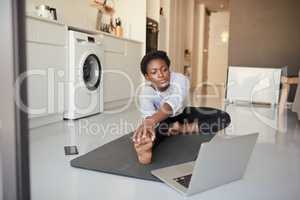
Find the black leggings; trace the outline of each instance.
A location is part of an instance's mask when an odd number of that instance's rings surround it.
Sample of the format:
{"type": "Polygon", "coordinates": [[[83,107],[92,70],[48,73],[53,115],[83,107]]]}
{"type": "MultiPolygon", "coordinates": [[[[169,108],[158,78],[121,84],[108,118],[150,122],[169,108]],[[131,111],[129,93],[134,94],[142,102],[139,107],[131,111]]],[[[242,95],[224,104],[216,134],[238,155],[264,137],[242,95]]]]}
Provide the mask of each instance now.
{"type": "Polygon", "coordinates": [[[221,110],[213,108],[205,107],[186,107],[181,114],[178,115],[174,117],[170,117],[160,123],[158,127],[156,127],[156,142],[154,143],[159,143],[159,141],[167,136],[169,127],[175,122],[178,122],[182,124],[185,123],[194,123],[194,122],[198,123],[199,130],[199,134],[213,134],[225,128],[230,124],[231,120],[229,114],[221,110]]]}

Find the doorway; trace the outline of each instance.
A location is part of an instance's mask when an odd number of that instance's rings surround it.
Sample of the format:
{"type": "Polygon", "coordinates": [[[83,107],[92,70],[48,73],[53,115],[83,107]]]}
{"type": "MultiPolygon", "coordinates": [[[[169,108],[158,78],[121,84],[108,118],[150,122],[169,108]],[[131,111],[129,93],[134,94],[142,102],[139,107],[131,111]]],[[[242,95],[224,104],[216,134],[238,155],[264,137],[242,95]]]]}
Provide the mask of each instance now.
{"type": "Polygon", "coordinates": [[[229,27],[229,12],[226,10],[212,10],[207,7],[205,3],[195,3],[194,26],[194,36],[193,38],[194,42],[193,49],[192,82],[192,88],[195,93],[221,99],[225,96],[224,95],[228,64],[228,49],[229,27]]]}
{"type": "MultiPolygon", "coordinates": [[[[198,2],[195,6],[195,10],[194,31],[194,39],[193,37],[194,43],[193,47],[194,51],[193,55],[192,76],[192,89],[197,89],[202,86],[203,82],[207,79],[207,73],[208,53],[209,21],[209,17],[210,13],[209,12],[206,8],[204,4],[200,4],[198,2]]],[[[202,90],[201,93],[203,92],[202,90]]]]}

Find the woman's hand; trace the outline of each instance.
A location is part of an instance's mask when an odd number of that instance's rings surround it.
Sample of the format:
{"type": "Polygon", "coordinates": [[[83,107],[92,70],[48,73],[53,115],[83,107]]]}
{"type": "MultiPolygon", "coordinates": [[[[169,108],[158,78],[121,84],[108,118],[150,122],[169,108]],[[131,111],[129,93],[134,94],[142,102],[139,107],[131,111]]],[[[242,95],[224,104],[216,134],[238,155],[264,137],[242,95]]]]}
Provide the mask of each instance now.
{"type": "Polygon", "coordinates": [[[133,140],[135,143],[139,143],[143,140],[147,138],[150,138],[153,142],[155,139],[155,128],[156,124],[155,121],[150,118],[146,118],[142,123],[135,131],[133,136],[133,140]]]}
{"type": "Polygon", "coordinates": [[[133,140],[135,143],[139,143],[143,137],[144,138],[150,137],[154,142],[155,138],[155,127],[157,123],[159,123],[169,117],[172,112],[172,108],[168,103],[164,103],[161,107],[156,113],[149,117],[145,118],[143,122],[135,131],[133,136],[133,140]]]}

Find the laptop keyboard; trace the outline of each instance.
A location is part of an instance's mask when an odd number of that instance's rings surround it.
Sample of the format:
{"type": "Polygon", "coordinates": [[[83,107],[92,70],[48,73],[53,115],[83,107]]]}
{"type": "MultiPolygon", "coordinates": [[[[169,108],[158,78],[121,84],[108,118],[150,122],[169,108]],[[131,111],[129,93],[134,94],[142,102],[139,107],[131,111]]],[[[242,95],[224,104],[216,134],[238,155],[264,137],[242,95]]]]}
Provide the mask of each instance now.
{"type": "Polygon", "coordinates": [[[178,183],[187,188],[188,188],[191,180],[192,174],[191,174],[184,176],[173,179],[178,183]]]}

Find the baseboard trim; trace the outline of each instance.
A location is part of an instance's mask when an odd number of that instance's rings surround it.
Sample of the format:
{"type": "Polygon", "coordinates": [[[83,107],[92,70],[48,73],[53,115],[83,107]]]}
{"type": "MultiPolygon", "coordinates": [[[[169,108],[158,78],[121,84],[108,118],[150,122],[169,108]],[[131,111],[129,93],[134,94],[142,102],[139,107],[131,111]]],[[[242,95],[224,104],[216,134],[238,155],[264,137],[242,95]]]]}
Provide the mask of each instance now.
{"type": "MultiPolygon", "coordinates": [[[[126,98],[126,99],[117,100],[108,102],[104,102],[104,111],[108,111],[114,109],[119,108],[123,106],[127,105],[130,100],[130,98],[126,98]]],[[[131,102],[130,104],[132,104],[131,102]]]]}
{"type": "Polygon", "coordinates": [[[29,120],[29,128],[31,129],[40,127],[46,125],[61,121],[63,120],[63,113],[58,113],[54,114],[51,114],[46,116],[31,118],[29,120]]]}

